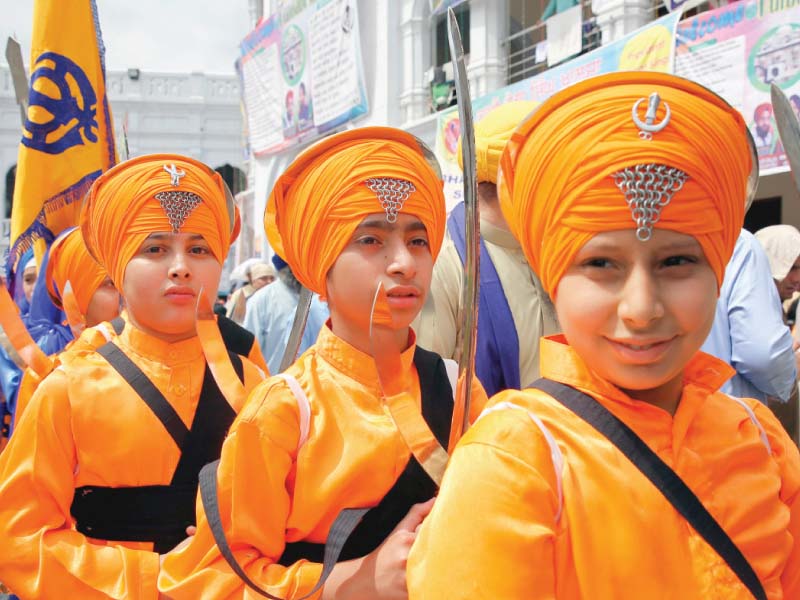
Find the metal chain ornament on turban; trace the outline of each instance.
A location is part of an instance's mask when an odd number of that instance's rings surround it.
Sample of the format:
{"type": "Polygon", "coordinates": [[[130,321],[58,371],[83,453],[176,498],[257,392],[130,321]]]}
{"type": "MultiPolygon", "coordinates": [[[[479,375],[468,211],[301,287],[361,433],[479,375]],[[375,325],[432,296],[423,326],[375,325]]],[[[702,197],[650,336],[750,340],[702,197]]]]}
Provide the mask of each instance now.
{"type": "Polygon", "coordinates": [[[240,226],[238,214],[227,186],[220,175],[203,163],[187,157],[171,154],[155,154],[135,158],[119,164],[102,175],[94,182],[84,203],[81,215],[81,228],[88,250],[106,270],[117,288],[121,290],[126,266],[149,234],[159,232],[182,232],[202,235],[215,258],[221,263],[225,260],[231,243],[236,239],[240,226]]]}
{"type": "Polygon", "coordinates": [[[388,222],[396,220],[398,213],[414,215],[425,225],[432,255],[436,258],[442,243],[446,218],[442,183],[437,163],[432,153],[420,140],[404,131],[386,127],[368,127],[348,131],[326,138],[299,155],[278,180],[268,200],[265,215],[265,227],[270,244],[275,252],[285,259],[300,282],[314,292],[325,295],[327,274],[362,220],[368,215],[385,211],[388,222]]]}
{"type": "Polygon", "coordinates": [[[559,92],[541,105],[513,134],[501,158],[498,180],[498,193],[505,218],[548,293],[554,295],[561,278],[582,246],[598,232],[637,228],[639,239],[648,239],[653,226],[695,236],[720,283],[742,226],[746,202],[753,195],[758,172],[753,144],[742,115],[721,98],[698,84],[666,73],[613,73],[593,78],[559,92]]]}

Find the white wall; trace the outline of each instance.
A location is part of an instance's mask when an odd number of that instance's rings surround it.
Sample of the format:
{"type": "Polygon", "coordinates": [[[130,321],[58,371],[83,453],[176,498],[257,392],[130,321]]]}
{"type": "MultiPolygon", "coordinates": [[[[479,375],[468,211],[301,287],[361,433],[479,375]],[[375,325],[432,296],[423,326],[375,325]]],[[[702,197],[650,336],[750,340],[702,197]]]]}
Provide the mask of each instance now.
{"type": "MultiPolygon", "coordinates": [[[[118,147],[121,143],[121,124],[127,113],[130,156],[160,152],[171,152],[188,155],[204,162],[213,168],[228,163],[239,168],[245,168],[245,141],[243,137],[238,80],[235,76],[207,76],[200,73],[178,74],[140,72],[138,80],[131,79],[127,72],[108,72],[107,77],[107,91],[116,127],[118,147]]],[[[15,98],[9,70],[6,65],[0,65],[0,178],[0,205],[5,201],[5,174],[16,162],[21,129],[20,113],[15,98]]],[[[7,245],[7,239],[0,239],[0,247],[7,245]]]]}

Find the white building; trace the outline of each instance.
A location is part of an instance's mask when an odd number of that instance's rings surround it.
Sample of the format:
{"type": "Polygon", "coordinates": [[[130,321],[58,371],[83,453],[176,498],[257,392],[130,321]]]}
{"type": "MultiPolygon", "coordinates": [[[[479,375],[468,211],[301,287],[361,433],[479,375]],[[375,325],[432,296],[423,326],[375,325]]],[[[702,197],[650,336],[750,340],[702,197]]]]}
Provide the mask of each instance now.
{"type": "MultiPolygon", "coordinates": [[[[433,147],[436,133],[437,115],[432,106],[431,81],[435,67],[447,67],[444,48],[447,44],[445,14],[431,16],[431,0],[351,0],[357,4],[360,25],[361,49],[369,107],[369,113],[352,126],[387,125],[407,129],[433,147]]],[[[468,58],[467,71],[473,98],[477,98],[511,83],[538,73],[546,67],[546,63],[536,62],[533,44],[546,38],[541,16],[547,0],[468,0],[457,7],[468,58]]],[[[584,27],[584,48],[612,42],[641,27],[665,12],[662,0],[582,0],[584,20],[592,19],[591,28],[584,27]]],[[[252,159],[249,178],[253,185],[241,198],[247,221],[259,222],[267,195],[277,177],[303,148],[295,147],[281,153],[252,159]]],[[[800,226],[800,203],[789,173],[761,177],[758,198],[766,202],[754,205],[769,213],[765,217],[800,226]]],[[[278,0],[247,0],[253,27],[262,16],[269,16],[278,10],[278,0]]],[[[700,11],[715,7],[719,2],[701,2],[695,10],[700,11]]]]}
{"type": "MultiPolygon", "coordinates": [[[[222,75],[153,73],[131,70],[107,72],[107,91],[114,118],[118,149],[122,146],[122,122],[127,121],[129,156],[160,152],[172,152],[191,156],[215,168],[229,165],[241,174],[246,162],[246,149],[243,135],[238,77],[222,75]]],[[[20,133],[20,110],[16,102],[9,69],[6,65],[0,65],[0,172],[3,176],[0,200],[0,215],[4,218],[0,241],[0,249],[8,245],[7,199],[10,195],[7,177],[16,164],[20,133]]],[[[244,188],[243,177],[242,181],[234,192],[244,188]]]]}

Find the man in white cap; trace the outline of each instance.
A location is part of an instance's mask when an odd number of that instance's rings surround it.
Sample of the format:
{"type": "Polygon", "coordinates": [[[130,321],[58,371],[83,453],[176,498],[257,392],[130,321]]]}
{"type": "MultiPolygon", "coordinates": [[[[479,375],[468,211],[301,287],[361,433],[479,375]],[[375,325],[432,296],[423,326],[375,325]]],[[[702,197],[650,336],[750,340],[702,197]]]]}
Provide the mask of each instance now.
{"type": "Polygon", "coordinates": [[[792,225],[781,224],[766,227],[756,232],[755,236],[766,252],[769,262],[770,270],[777,286],[781,301],[789,299],[795,291],[800,291],[800,231],[792,225]]]}
{"type": "Polygon", "coordinates": [[[258,262],[249,266],[245,271],[245,275],[247,278],[247,283],[232,294],[228,300],[226,307],[228,317],[241,325],[244,321],[246,310],[246,304],[250,297],[259,289],[273,282],[276,275],[274,267],[270,264],[262,262],[258,262]]]}
{"type": "Polygon", "coordinates": [[[718,300],[713,327],[701,350],[717,357],[731,365],[738,372],[722,386],[721,390],[735,397],[756,399],[766,404],[770,397],[783,402],[787,402],[795,387],[797,374],[791,333],[783,321],[781,306],[775,286],[771,284],[770,267],[771,263],[755,236],[743,229],[740,234],[726,269],[718,300]]]}

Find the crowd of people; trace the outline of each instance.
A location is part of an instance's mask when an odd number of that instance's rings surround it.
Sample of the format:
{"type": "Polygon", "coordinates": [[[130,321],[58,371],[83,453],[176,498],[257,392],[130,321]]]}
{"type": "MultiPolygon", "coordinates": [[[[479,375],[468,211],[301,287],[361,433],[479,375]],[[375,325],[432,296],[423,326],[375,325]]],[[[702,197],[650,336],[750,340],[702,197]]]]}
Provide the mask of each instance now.
{"type": "Polygon", "coordinates": [[[779,224],[751,234],[742,227],[757,176],[757,153],[743,116],[723,99],[686,79],[657,73],[618,73],[596,77],[562,90],[540,105],[514,101],[490,111],[475,127],[480,228],[477,329],[464,328],[467,244],[463,203],[446,215],[441,174],[418,138],[391,127],[362,127],[331,135],[301,152],[274,184],[263,223],[274,257],[241,265],[242,286],[228,295],[217,293],[224,262],[241,226],[239,213],[220,175],[191,157],[159,153],[126,160],[99,176],[84,200],[78,227],[62,232],[43,257],[21,256],[6,283],[20,315],[3,315],[0,358],[7,444],[0,454],[0,581],[17,598],[277,599],[800,598],[800,455],[798,451],[797,342],[791,329],[800,289],[800,230],[779,224]],[[280,372],[303,288],[314,294],[296,360],[280,372]],[[475,378],[466,382],[462,341],[475,333],[475,378]],[[451,424],[469,388],[466,434],[454,440],[451,424]],[[22,343],[21,327],[40,350],[22,343]]]}

